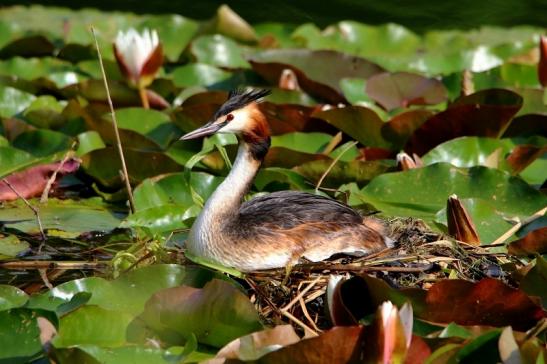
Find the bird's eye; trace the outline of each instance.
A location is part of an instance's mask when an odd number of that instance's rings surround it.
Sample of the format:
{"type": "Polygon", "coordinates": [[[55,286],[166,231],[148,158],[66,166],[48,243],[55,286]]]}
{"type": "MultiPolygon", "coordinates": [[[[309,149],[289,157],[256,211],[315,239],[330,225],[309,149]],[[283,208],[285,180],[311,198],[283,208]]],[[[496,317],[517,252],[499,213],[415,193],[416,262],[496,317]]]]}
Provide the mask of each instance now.
{"type": "Polygon", "coordinates": [[[234,118],[233,114],[227,114],[226,118],[226,122],[227,120],[228,122],[233,120],[234,118]]]}

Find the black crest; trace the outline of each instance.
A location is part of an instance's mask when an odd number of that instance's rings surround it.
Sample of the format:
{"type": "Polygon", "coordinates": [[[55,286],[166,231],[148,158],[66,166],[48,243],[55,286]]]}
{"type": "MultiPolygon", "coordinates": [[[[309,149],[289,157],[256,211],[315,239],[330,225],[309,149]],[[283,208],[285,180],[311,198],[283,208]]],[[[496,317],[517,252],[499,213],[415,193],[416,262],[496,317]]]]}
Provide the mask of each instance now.
{"type": "Polygon", "coordinates": [[[271,90],[261,89],[253,89],[246,91],[241,89],[237,89],[229,92],[228,99],[217,111],[214,116],[214,120],[233,111],[244,107],[252,102],[257,101],[271,93],[271,90]]]}

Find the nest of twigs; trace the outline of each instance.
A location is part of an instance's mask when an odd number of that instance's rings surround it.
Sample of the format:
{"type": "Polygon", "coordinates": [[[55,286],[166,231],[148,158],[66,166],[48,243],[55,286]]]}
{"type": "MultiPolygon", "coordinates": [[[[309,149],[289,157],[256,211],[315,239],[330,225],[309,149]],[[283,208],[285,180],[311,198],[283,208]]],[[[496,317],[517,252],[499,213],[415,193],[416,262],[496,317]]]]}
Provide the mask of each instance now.
{"type": "Polygon", "coordinates": [[[301,332],[319,332],[331,326],[325,306],[325,295],[330,275],[350,276],[368,274],[382,279],[395,288],[413,287],[427,289],[438,280],[449,278],[458,278],[475,281],[485,277],[498,278],[510,283],[510,279],[502,269],[502,265],[508,262],[511,258],[504,254],[491,254],[484,248],[468,245],[434,232],[420,220],[410,218],[390,220],[391,236],[397,243],[396,248],[387,249],[362,258],[354,258],[345,256],[318,263],[305,263],[294,267],[288,277],[284,269],[246,274],[245,283],[249,286],[250,298],[266,324],[275,325],[290,323],[301,332]]]}

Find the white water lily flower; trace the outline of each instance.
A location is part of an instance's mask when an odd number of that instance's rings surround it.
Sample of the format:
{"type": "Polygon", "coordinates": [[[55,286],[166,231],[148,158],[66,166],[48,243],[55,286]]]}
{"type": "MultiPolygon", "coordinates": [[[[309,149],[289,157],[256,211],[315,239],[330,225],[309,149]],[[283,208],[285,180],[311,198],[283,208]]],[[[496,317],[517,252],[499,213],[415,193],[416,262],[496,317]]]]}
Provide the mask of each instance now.
{"type": "Polygon", "coordinates": [[[125,32],[121,31],[117,34],[114,45],[114,53],[122,72],[131,84],[137,86],[138,88],[145,87],[150,84],[161,66],[163,61],[163,53],[157,32],[154,30],[145,29],[141,34],[132,28],[125,32]]]}

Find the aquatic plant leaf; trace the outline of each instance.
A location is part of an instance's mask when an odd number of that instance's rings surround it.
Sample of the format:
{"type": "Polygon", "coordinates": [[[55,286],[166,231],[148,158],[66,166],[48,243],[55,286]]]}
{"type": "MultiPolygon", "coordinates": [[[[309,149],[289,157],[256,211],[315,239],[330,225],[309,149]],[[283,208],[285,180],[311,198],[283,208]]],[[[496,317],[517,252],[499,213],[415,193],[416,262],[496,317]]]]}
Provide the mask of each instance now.
{"type": "Polygon", "coordinates": [[[457,137],[468,136],[499,137],[522,105],[522,97],[515,93],[507,90],[495,89],[481,91],[458,99],[445,110],[431,117],[416,130],[410,138],[405,148],[406,153],[416,153],[421,156],[440,143],[457,137]]]}
{"type": "Polygon", "coordinates": [[[172,74],[174,85],[181,87],[188,87],[197,85],[208,86],[227,80],[231,77],[231,73],[211,65],[198,63],[190,64],[175,68],[172,74]]]}
{"type": "MultiPolygon", "coordinates": [[[[176,172],[182,170],[182,167],[169,157],[160,152],[152,151],[143,151],[131,149],[125,149],[124,154],[130,179],[132,183],[137,183],[147,178],[162,174],[176,172]]],[[[113,146],[96,150],[82,156],[82,167],[85,172],[100,182],[103,186],[111,188],[123,186],[120,174],[121,166],[118,151],[113,146]]]]}
{"type": "Polygon", "coordinates": [[[25,92],[15,88],[2,86],[0,84],[0,117],[10,117],[15,115],[21,112],[29,106],[36,98],[33,94],[25,92]]]}
{"type": "Polygon", "coordinates": [[[366,83],[366,91],[370,98],[377,102],[389,111],[399,108],[406,108],[411,105],[434,105],[447,101],[447,91],[444,85],[439,81],[432,78],[428,78],[415,74],[403,72],[392,73],[384,73],[372,76],[366,83]]]}
{"type": "Polygon", "coordinates": [[[312,51],[305,49],[282,49],[280,50],[270,50],[254,54],[249,61],[254,70],[272,85],[277,85],[283,70],[290,69],[296,74],[299,84],[304,91],[314,97],[335,104],[346,102],[339,84],[341,78],[358,78],[367,79],[371,76],[384,71],[381,67],[362,58],[348,55],[339,52],[322,50],[312,51]],[[330,72],[324,72],[327,68],[330,72]]]}
{"type": "Polygon", "coordinates": [[[374,178],[368,185],[363,188],[359,197],[362,201],[373,205],[385,214],[395,216],[411,216],[423,218],[427,221],[431,221],[432,216],[444,207],[447,197],[455,192],[461,199],[470,198],[478,198],[490,202],[495,209],[507,217],[516,216],[523,218],[529,217],[547,204],[547,198],[520,179],[498,170],[484,167],[459,168],[446,163],[438,163],[424,167],[396,173],[387,173],[374,178]],[[412,193],[408,193],[408,186],[412,186],[412,193]]]}
{"type": "Polygon", "coordinates": [[[371,109],[359,106],[347,106],[349,107],[338,108],[317,112],[313,114],[314,117],[322,119],[334,126],[362,144],[362,145],[372,147],[389,148],[390,144],[383,136],[381,131],[384,123],[375,112],[371,109]]]}
{"type": "Polygon", "coordinates": [[[41,294],[31,296],[27,307],[35,309],[43,309],[52,311],[61,310],[63,304],[70,302],[73,297],[82,292],[90,293],[91,297],[86,305],[96,306],[107,310],[124,312],[135,316],[143,311],[145,303],[152,295],[159,290],[184,284],[189,286],[200,287],[215,276],[215,272],[195,267],[188,267],[172,264],[157,264],[136,269],[125,273],[113,280],[109,280],[98,277],[91,277],[74,280],[58,285],[51,290],[41,294]]]}
{"type": "Polygon", "coordinates": [[[42,194],[50,179],[53,173],[57,171],[57,178],[60,178],[64,175],[77,171],[80,165],[79,161],[74,159],[70,159],[63,162],[59,162],[35,166],[29,168],[23,171],[6,176],[5,179],[12,186],[0,181],[0,201],[9,201],[19,199],[20,195],[25,198],[31,198],[42,194]]]}
{"type": "Polygon", "coordinates": [[[43,349],[40,340],[40,330],[38,326],[37,319],[38,313],[24,308],[15,308],[10,310],[0,311],[0,348],[0,360],[7,363],[20,364],[27,363],[34,357],[41,353],[43,349]]]}
{"type": "Polygon", "coordinates": [[[67,314],[61,318],[57,335],[53,340],[53,345],[58,348],[70,347],[76,345],[95,345],[107,347],[116,347],[126,343],[126,328],[132,319],[132,315],[128,312],[112,310],[97,306],[91,305],[86,305],[75,310],[67,314]]]}
{"type": "Polygon", "coordinates": [[[194,56],[197,62],[208,64],[214,66],[236,69],[243,68],[250,68],[249,63],[244,59],[241,47],[233,40],[219,34],[213,35],[203,35],[193,40],[189,48],[190,53],[194,56]]]}
{"type": "Polygon", "coordinates": [[[547,260],[541,256],[537,255],[534,267],[524,276],[520,283],[520,288],[529,295],[539,297],[541,300],[541,304],[544,309],[547,308],[547,294],[544,289],[547,282],[547,260]]]}
{"type": "Polygon", "coordinates": [[[359,326],[339,326],[329,330],[316,337],[302,340],[294,344],[286,346],[276,351],[274,351],[260,358],[260,362],[265,364],[290,362],[295,364],[314,363],[320,364],[335,363],[354,363],[361,362],[363,357],[365,357],[365,350],[363,340],[366,332],[366,328],[359,326]]]}
{"type": "MultiPolygon", "coordinates": [[[[23,306],[28,300],[28,296],[25,292],[18,288],[13,286],[1,284],[0,287],[0,311],[4,311],[23,306]]],[[[0,246],[2,242],[5,238],[0,240],[0,246]]]]}
{"type": "Polygon", "coordinates": [[[248,298],[235,287],[227,282],[214,279],[201,288],[195,288],[187,286],[174,287],[162,290],[154,294],[146,304],[143,314],[139,316],[149,329],[156,333],[163,341],[172,345],[188,338],[191,334],[195,335],[199,343],[207,344],[216,347],[221,347],[239,337],[261,329],[262,327],[258,319],[258,315],[248,298]]]}
{"type": "MultiPolygon", "coordinates": [[[[39,206],[41,221],[44,229],[60,230],[66,232],[68,236],[76,237],[85,232],[96,231],[109,232],[118,227],[121,221],[123,214],[116,214],[108,206],[103,203],[93,199],[85,200],[59,200],[50,198],[47,204],[39,206]]],[[[4,205],[4,208],[0,210],[0,221],[7,226],[30,234],[39,234],[39,228],[33,211],[21,201],[15,201],[4,205]]]]}
{"type": "Polygon", "coordinates": [[[547,253],[547,227],[541,227],[541,228],[531,231],[521,238],[515,241],[510,242],[507,247],[509,253],[515,255],[520,256],[524,256],[536,254],[543,254],[547,253]]]}
{"type": "Polygon", "coordinates": [[[146,17],[144,21],[139,24],[139,28],[143,29],[147,28],[156,30],[161,41],[165,55],[169,60],[174,62],[177,61],[180,55],[198,31],[199,24],[195,21],[177,14],[170,14],[168,15],[155,15],[146,17]]]}
{"type": "Polygon", "coordinates": [[[277,350],[281,347],[296,343],[301,340],[291,325],[278,325],[273,328],[269,328],[239,338],[229,343],[219,350],[214,359],[226,359],[255,360],[270,352],[277,350]]]}

